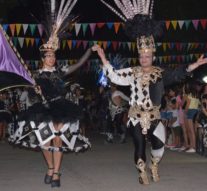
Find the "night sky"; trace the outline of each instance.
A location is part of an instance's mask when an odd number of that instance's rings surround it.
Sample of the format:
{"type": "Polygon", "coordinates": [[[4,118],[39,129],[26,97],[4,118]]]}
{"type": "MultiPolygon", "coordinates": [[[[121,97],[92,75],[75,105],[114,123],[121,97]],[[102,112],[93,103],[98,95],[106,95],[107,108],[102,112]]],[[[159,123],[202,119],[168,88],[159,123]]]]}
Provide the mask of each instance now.
{"type": "MultiPolygon", "coordinates": [[[[207,18],[207,13],[206,9],[207,5],[207,0],[155,0],[155,4],[154,13],[155,17],[159,19],[186,19],[203,18],[207,18]]],[[[31,16],[31,11],[35,15],[40,15],[35,13],[41,13],[42,9],[42,4],[43,0],[0,0],[0,8],[1,12],[0,15],[5,21],[14,22],[25,22],[23,23],[34,22],[35,24],[36,20],[31,16]]],[[[120,19],[112,13],[104,6],[102,4],[99,0],[79,0],[73,12],[77,14],[81,15],[81,22],[91,22],[112,21],[120,21],[120,19]]],[[[113,4],[111,0],[106,1],[113,4]]]]}

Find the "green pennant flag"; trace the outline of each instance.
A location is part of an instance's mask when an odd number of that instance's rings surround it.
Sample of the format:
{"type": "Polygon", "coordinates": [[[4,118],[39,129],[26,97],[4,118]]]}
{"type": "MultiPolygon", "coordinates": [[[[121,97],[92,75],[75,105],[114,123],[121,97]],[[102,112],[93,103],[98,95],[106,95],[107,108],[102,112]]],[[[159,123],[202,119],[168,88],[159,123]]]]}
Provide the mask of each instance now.
{"type": "Polygon", "coordinates": [[[186,28],[187,31],[191,22],[191,20],[186,20],[184,21],[186,28]]]}
{"type": "Polygon", "coordinates": [[[13,37],[12,40],[15,47],[17,47],[17,43],[18,41],[17,37],[13,37]]]}
{"type": "Polygon", "coordinates": [[[82,25],[83,33],[84,37],[87,30],[89,24],[87,23],[83,23],[82,25]]]}
{"type": "Polygon", "coordinates": [[[93,46],[94,45],[94,41],[89,41],[89,47],[93,46]]]}
{"type": "Polygon", "coordinates": [[[36,24],[29,24],[29,26],[32,36],[34,35],[36,27],[36,24]]]}
{"type": "Polygon", "coordinates": [[[66,46],[67,40],[63,40],[62,43],[62,49],[64,50],[66,46]]]}

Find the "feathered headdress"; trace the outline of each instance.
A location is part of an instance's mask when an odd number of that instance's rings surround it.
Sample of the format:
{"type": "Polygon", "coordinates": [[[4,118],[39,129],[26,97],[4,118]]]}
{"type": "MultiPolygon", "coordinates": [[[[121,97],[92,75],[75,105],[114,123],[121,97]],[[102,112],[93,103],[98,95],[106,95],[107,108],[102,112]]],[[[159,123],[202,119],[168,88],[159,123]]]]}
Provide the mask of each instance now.
{"type": "Polygon", "coordinates": [[[78,0],[61,0],[59,7],[57,7],[57,1],[55,0],[48,0],[46,3],[47,8],[46,9],[46,16],[44,21],[43,22],[44,27],[47,34],[49,38],[47,42],[44,44],[40,46],[40,51],[53,51],[55,52],[58,48],[59,50],[59,38],[61,38],[70,26],[75,20],[76,19],[75,17],[70,15],[71,12],[77,1],[78,0]]]}
{"type": "Polygon", "coordinates": [[[137,41],[137,45],[138,51],[139,53],[144,51],[145,52],[150,51],[155,52],[155,48],[154,37],[158,36],[161,32],[162,31],[161,26],[159,22],[152,19],[152,15],[154,3],[154,0],[113,0],[120,11],[117,10],[109,4],[104,0],[99,0],[105,5],[125,22],[125,31],[127,35],[128,36],[132,39],[137,41]]]}

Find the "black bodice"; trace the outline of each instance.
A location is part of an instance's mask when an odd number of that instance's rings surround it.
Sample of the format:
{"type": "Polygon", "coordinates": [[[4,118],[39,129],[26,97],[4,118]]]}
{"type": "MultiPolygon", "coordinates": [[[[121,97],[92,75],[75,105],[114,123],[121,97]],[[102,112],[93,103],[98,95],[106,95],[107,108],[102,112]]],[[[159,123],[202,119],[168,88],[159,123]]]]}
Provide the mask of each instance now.
{"type": "Polygon", "coordinates": [[[37,84],[41,87],[42,92],[46,99],[49,100],[60,96],[64,96],[66,92],[65,93],[64,82],[61,78],[61,74],[59,72],[55,71],[51,72],[43,71],[37,75],[36,80],[37,84]]]}

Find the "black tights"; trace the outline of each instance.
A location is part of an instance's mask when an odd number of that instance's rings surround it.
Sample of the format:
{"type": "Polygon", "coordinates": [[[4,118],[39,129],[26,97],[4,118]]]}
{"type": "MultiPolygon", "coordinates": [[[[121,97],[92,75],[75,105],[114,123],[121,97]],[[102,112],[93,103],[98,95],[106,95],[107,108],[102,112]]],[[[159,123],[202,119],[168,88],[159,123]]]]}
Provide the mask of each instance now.
{"type": "MultiPolygon", "coordinates": [[[[146,162],[146,136],[142,134],[142,129],[139,122],[136,126],[133,126],[131,122],[130,125],[131,135],[132,135],[135,148],[134,158],[135,162],[135,164],[137,163],[138,159],[141,159],[146,162]]],[[[156,120],[151,123],[152,124],[149,130],[148,129],[147,138],[150,140],[151,144],[153,150],[156,150],[162,148],[164,145],[161,140],[157,138],[157,137],[153,135],[153,131],[154,131],[159,121],[160,120],[156,120]]]]}
{"type": "Polygon", "coordinates": [[[116,130],[113,128],[117,128],[117,133],[120,134],[125,134],[126,132],[126,128],[123,121],[124,112],[117,114],[114,119],[114,120],[113,122],[111,118],[109,118],[108,125],[108,132],[112,134],[114,134],[114,130],[116,130]]]}

